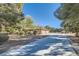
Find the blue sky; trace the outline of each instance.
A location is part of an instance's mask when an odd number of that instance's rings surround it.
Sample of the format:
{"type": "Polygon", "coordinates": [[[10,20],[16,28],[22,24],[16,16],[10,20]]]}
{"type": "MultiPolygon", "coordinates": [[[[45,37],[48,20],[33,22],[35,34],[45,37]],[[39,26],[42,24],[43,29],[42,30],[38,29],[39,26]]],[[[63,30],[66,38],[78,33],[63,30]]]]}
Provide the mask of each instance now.
{"type": "Polygon", "coordinates": [[[54,3],[50,4],[52,3],[27,3],[25,4],[24,5],[22,10],[25,16],[29,15],[32,16],[34,24],[41,26],[43,26],[48,25],[52,27],[59,28],[60,26],[60,22],[61,24],[60,20],[58,20],[54,15],[54,11],[61,5],[57,3],[58,4],[54,3]]]}

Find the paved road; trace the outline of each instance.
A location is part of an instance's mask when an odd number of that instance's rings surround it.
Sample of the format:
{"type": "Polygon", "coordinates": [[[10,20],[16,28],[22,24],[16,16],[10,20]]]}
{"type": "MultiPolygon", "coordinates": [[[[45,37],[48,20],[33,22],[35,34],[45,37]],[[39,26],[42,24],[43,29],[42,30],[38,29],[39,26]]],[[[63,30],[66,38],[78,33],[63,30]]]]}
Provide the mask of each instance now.
{"type": "Polygon", "coordinates": [[[43,38],[38,40],[25,45],[20,47],[21,48],[16,49],[12,49],[11,51],[11,49],[1,54],[0,55],[5,56],[50,56],[48,55],[53,56],[61,56],[59,55],[64,56],[62,55],[67,56],[72,56],[76,55],[76,54],[73,49],[71,44],[69,38],[62,36],[48,36],[50,37],[43,38]]]}

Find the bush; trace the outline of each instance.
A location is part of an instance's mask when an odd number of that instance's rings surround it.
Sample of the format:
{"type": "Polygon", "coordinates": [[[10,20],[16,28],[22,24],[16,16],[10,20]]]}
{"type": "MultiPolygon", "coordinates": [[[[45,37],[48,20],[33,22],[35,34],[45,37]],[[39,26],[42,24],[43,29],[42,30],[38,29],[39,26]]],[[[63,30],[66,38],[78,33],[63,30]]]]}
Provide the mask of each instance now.
{"type": "Polygon", "coordinates": [[[37,31],[33,31],[33,34],[36,35],[37,35],[37,31]]]}
{"type": "Polygon", "coordinates": [[[25,32],[23,31],[19,31],[19,35],[25,35],[25,32]]]}
{"type": "Polygon", "coordinates": [[[9,39],[9,37],[7,33],[0,33],[0,44],[1,44],[5,42],[9,39]]]}

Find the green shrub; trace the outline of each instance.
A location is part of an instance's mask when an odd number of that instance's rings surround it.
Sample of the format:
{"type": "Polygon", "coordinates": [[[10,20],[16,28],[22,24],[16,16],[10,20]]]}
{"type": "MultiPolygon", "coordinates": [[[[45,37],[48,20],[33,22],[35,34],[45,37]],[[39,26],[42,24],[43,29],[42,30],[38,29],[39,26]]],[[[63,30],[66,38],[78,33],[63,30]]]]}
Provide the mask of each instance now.
{"type": "Polygon", "coordinates": [[[26,33],[23,31],[19,31],[19,35],[24,35],[26,33]]]}

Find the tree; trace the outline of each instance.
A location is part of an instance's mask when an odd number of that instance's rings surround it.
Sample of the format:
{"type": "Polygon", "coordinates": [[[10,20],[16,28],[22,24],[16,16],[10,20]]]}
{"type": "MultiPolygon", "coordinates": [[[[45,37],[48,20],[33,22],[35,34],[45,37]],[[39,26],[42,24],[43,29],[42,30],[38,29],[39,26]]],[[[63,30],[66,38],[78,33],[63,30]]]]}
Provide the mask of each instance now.
{"type": "Polygon", "coordinates": [[[7,3],[5,4],[0,4],[0,27],[2,30],[0,31],[5,31],[5,27],[9,27],[8,26],[12,27],[20,20],[24,18],[22,12],[18,12],[16,5],[16,4],[7,3]]]}
{"type": "Polygon", "coordinates": [[[27,17],[23,20],[21,20],[18,24],[17,22],[17,26],[24,29],[27,28],[31,28],[33,26],[33,22],[31,17],[25,16],[27,17]]]}
{"type": "Polygon", "coordinates": [[[23,3],[17,3],[16,6],[17,10],[19,13],[22,12],[23,3]]]}
{"type": "Polygon", "coordinates": [[[47,26],[43,27],[51,32],[54,32],[54,28],[49,26],[50,25],[45,25],[47,26]]]}
{"type": "Polygon", "coordinates": [[[55,16],[61,20],[62,20],[62,25],[61,23],[62,27],[64,27],[65,30],[71,32],[75,32],[77,37],[78,35],[79,29],[78,25],[79,27],[79,4],[74,4],[76,3],[71,4],[70,3],[66,4],[61,4],[61,5],[55,12],[55,16]]]}

